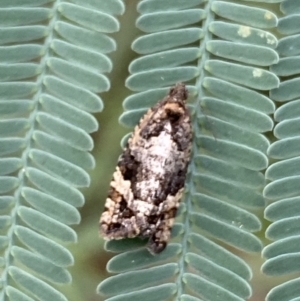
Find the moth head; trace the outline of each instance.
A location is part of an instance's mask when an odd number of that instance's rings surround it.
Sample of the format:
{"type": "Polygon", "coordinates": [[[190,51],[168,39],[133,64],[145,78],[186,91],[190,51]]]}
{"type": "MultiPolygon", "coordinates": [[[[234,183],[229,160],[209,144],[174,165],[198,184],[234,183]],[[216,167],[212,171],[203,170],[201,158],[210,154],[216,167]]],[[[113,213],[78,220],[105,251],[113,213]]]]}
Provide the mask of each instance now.
{"type": "Polygon", "coordinates": [[[169,95],[172,99],[173,97],[173,101],[185,102],[187,100],[188,96],[188,91],[186,88],[185,84],[181,83],[178,83],[170,89],[169,95]]]}
{"type": "Polygon", "coordinates": [[[167,117],[172,123],[175,122],[180,122],[181,118],[185,118],[183,117],[187,114],[186,101],[188,97],[188,91],[186,88],[185,84],[181,83],[177,83],[174,87],[171,88],[169,93],[167,97],[165,98],[165,102],[163,107],[165,111],[167,117]]]}

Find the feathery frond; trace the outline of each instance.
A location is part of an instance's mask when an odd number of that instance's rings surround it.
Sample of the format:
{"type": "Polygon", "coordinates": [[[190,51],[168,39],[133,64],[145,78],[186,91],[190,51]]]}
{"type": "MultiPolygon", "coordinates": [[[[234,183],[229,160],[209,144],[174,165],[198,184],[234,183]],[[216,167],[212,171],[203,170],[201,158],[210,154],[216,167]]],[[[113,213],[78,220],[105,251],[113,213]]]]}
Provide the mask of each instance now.
{"type": "MultiPolygon", "coordinates": [[[[266,178],[271,182],[264,188],[264,194],[266,198],[274,201],[265,209],[265,218],[273,222],[266,231],[266,237],[273,241],[271,244],[264,248],[263,255],[267,260],[262,267],[262,271],[268,275],[273,276],[290,274],[300,271],[299,261],[300,253],[299,247],[300,231],[299,225],[300,211],[300,195],[299,183],[300,175],[299,171],[300,163],[299,141],[300,137],[299,126],[300,122],[299,115],[300,103],[298,99],[300,95],[299,84],[300,80],[299,75],[300,71],[299,28],[296,24],[299,19],[299,7],[295,1],[283,1],[279,7],[284,15],[279,19],[278,30],[282,36],[278,44],[277,50],[280,56],[279,63],[271,67],[271,71],[281,77],[282,81],[278,88],[271,90],[270,96],[281,105],[276,111],[274,115],[277,124],[274,130],[274,135],[277,140],[268,148],[268,154],[272,159],[277,160],[266,170],[266,178]]],[[[287,281],[273,288],[267,295],[267,300],[273,301],[282,300],[298,300],[300,297],[300,277],[287,281]]]]}
{"type": "Polygon", "coordinates": [[[154,257],[144,248],[145,242],[136,239],[121,241],[111,241],[106,244],[106,250],[119,253],[110,260],[107,266],[108,272],[120,273],[107,279],[98,286],[99,293],[105,294],[109,300],[128,300],[132,298],[158,300],[239,300],[248,299],[252,292],[248,282],[251,277],[251,270],[245,262],[219,244],[221,242],[247,252],[259,252],[262,247],[261,241],[252,233],[261,229],[261,222],[252,211],[263,208],[265,203],[261,192],[265,184],[263,170],[268,166],[267,151],[270,143],[262,133],[273,130],[273,122],[269,115],[276,109],[273,103],[263,92],[278,87],[279,79],[266,68],[279,60],[274,48],[278,45],[275,36],[264,30],[277,26],[277,17],[270,11],[250,5],[219,1],[174,1],[144,0],[137,5],[141,15],[136,22],[136,26],[146,33],[133,42],[132,49],[142,55],[132,62],[129,68],[131,74],[125,84],[136,93],[123,100],[125,112],[120,116],[120,122],[129,127],[134,126],[145,111],[166,94],[168,86],[180,81],[187,81],[190,94],[194,133],[193,156],[186,183],[185,201],[181,207],[179,218],[172,234],[172,241],[164,252],[154,257]]]}
{"type": "Polygon", "coordinates": [[[80,216],[76,207],[82,206],[84,202],[83,196],[77,188],[89,186],[90,179],[86,170],[94,167],[95,161],[89,152],[93,147],[93,142],[89,134],[98,129],[97,121],[90,113],[102,111],[103,105],[97,93],[109,90],[109,81],[105,74],[112,70],[112,63],[106,54],[116,49],[115,42],[105,34],[117,31],[120,26],[114,15],[124,13],[124,4],[118,0],[108,2],[96,1],[9,0],[0,2],[0,155],[0,207],[1,211],[0,222],[1,231],[0,244],[3,251],[0,299],[13,301],[28,300],[56,301],[68,299],[52,285],[70,283],[72,279],[67,267],[73,264],[73,256],[67,248],[67,244],[77,242],[77,234],[69,226],[80,222],[80,216]]]}

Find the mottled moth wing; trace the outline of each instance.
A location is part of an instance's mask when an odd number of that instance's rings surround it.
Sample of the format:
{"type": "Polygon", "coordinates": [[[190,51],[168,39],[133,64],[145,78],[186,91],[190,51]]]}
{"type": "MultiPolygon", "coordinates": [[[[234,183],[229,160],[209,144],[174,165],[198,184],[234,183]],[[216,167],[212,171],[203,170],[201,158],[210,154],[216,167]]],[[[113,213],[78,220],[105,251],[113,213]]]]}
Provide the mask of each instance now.
{"type": "Polygon", "coordinates": [[[126,147],[120,157],[110,185],[110,189],[105,204],[105,209],[100,219],[100,233],[106,239],[117,239],[138,237],[149,237],[149,244],[148,248],[151,253],[159,253],[165,248],[170,237],[171,230],[179,203],[182,196],[187,169],[191,154],[192,132],[190,116],[186,103],[188,92],[183,83],[179,83],[172,87],[167,96],[150,109],[142,118],[129,139],[126,147]]]}

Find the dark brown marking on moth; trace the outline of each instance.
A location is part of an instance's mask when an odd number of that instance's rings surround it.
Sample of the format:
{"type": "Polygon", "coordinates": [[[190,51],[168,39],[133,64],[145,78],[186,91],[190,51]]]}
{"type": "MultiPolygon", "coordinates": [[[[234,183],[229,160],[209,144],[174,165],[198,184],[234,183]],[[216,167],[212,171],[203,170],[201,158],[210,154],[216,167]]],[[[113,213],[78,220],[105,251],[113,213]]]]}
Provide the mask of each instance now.
{"type": "Polygon", "coordinates": [[[105,209],[100,218],[100,233],[106,240],[138,237],[149,238],[148,250],[154,254],[160,253],[167,245],[176,214],[183,192],[187,169],[191,154],[192,134],[190,115],[186,105],[188,91],[183,83],[179,83],[170,89],[169,94],[150,109],[140,120],[120,157],[110,185],[110,189],[105,204],[105,209]]]}

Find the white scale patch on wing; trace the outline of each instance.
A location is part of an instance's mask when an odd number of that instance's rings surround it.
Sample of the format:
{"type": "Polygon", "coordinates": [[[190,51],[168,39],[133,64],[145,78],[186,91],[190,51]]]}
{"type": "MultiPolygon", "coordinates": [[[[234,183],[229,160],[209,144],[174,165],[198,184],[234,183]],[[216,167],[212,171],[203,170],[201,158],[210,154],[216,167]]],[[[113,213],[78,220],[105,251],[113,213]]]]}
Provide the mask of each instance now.
{"type": "Polygon", "coordinates": [[[155,194],[161,190],[161,181],[165,178],[165,174],[170,170],[166,170],[166,166],[170,166],[168,162],[170,158],[173,158],[172,153],[174,150],[174,143],[171,136],[171,123],[166,123],[164,130],[156,137],[152,137],[147,144],[145,148],[145,156],[142,157],[141,161],[143,168],[142,172],[144,176],[143,180],[136,184],[136,188],[140,191],[141,198],[147,202],[151,203],[156,196],[155,194]]]}

